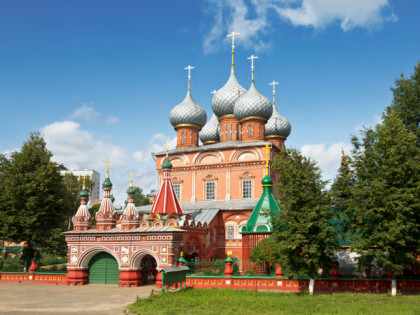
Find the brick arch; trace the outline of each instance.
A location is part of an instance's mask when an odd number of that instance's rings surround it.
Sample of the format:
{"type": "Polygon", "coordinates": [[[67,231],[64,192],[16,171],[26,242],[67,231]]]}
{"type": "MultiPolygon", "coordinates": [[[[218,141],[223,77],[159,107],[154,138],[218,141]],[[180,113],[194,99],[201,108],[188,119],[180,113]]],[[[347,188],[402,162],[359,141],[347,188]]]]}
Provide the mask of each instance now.
{"type": "MultiPolygon", "coordinates": [[[[185,166],[188,164],[189,164],[188,156],[187,156],[183,154],[177,154],[170,157],[170,162],[175,166],[185,166]]],[[[164,159],[163,157],[162,164],[164,159]]]]}
{"type": "Polygon", "coordinates": [[[244,161],[247,161],[254,160],[252,161],[264,159],[263,158],[258,150],[250,148],[246,148],[242,149],[239,149],[235,151],[233,151],[229,159],[233,162],[239,162],[243,160],[240,158],[244,158],[243,162],[244,161]]]}
{"type": "Polygon", "coordinates": [[[156,269],[161,269],[160,266],[161,265],[160,258],[157,254],[152,251],[148,249],[142,249],[132,254],[132,255],[130,259],[130,268],[140,268],[140,265],[143,258],[147,255],[149,255],[153,257],[156,261],[157,265],[156,269]]]}
{"type": "Polygon", "coordinates": [[[121,264],[120,260],[117,254],[116,253],[108,248],[104,247],[94,247],[87,249],[83,254],[79,256],[77,264],[77,267],[87,268],[91,259],[97,254],[101,252],[105,252],[112,255],[117,261],[120,268],[121,264]]]}
{"type": "Polygon", "coordinates": [[[224,156],[222,152],[202,152],[198,154],[193,158],[193,163],[196,164],[216,164],[221,163],[225,160],[224,156]],[[205,161],[208,160],[208,162],[205,161]]]}

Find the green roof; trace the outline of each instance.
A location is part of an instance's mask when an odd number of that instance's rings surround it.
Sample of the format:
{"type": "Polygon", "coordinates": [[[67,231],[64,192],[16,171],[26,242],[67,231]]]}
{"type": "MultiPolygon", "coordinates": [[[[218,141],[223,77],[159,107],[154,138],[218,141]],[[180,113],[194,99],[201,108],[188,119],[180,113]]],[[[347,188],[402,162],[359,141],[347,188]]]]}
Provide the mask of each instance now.
{"type": "Polygon", "coordinates": [[[162,165],[162,168],[165,169],[171,169],[172,167],[172,165],[169,160],[168,156],[167,155],[162,165]]]}
{"type": "Polygon", "coordinates": [[[271,216],[277,216],[281,210],[272,192],[272,182],[271,178],[267,174],[262,181],[263,188],[263,192],[260,198],[247,222],[243,227],[241,233],[245,234],[248,233],[257,233],[272,232],[271,216]]]}
{"type": "Polygon", "coordinates": [[[112,184],[109,178],[110,177],[106,177],[102,185],[103,188],[110,188],[108,189],[112,188],[112,184]]]}

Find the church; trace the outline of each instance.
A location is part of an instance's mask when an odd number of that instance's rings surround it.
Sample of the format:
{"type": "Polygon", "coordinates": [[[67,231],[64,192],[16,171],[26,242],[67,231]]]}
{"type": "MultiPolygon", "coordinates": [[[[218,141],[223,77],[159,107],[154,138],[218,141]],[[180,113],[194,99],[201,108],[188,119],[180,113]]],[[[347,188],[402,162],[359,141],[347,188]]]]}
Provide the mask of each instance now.
{"type": "Polygon", "coordinates": [[[191,71],[194,67],[188,66],[188,88],[184,100],[170,111],[169,119],[177,134],[177,148],[154,153],[159,181],[159,189],[151,205],[135,207],[133,201],[134,188],[132,179],[127,192],[129,200],[125,209],[119,213],[114,208],[110,194],[112,186],[109,168],[103,185],[104,197],[96,216],[95,226],[86,205],[88,195],[85,189],[80,192],[81,204],[73,219],[73,230],[65,233],[68,250],[67,279],[70,284],[105,283],[127,286],[138,286],[155,280],[159,269],[174,266],[182,253],[189,259],[211,259],[224,258],[229,255],[240,260],[248,258],[253,246],[271,233],[271,225],[268,217],[261,209],[268,209],[275,213],[280,210],[271,189],[279,180],[276,174],[270,170],[270,164],[279,152],[291,131],[291,124],[276,110],[275,97],[275,82],[270,83],[273,87],[273,102],[258,91],[254,78],[254,56],[250,56],[252,83],[248,90],[239,83],[235,74],[234,61],[235,48],[234,39],[238,33],[233,32],[227,36],[232,38],[232,58],[230,75],[225,85],[213,93],[211,118],[207,120],[207,113],[193,100],[191,85],[191,71]]]}

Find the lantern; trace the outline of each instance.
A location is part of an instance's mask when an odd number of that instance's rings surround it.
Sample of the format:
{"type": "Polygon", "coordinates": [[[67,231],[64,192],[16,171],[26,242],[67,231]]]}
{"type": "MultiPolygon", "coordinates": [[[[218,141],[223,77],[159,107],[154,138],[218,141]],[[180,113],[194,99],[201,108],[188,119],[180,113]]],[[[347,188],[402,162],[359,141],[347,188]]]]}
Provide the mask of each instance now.
{"type": "Polygon", "coordinates": [[[23,246],[22,246],[19,252],[19,258],[22,259],[24,258],[24,250],[23,246]]]}
{"type": "Polygon", "coordinates": [[[8,255],[8,253],[5,247],[2,251],[2,257],[4,260],[7,259],[8,255]]]}

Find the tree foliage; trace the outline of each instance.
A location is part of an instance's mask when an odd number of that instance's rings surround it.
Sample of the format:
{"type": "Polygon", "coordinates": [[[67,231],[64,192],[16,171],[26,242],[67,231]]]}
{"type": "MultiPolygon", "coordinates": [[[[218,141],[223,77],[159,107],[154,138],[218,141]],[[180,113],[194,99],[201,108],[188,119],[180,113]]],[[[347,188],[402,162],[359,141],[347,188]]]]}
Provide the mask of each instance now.
{"type": "Polygon", "coordinates": [[[404,74],[401,73],[400,78],[395,80],[395,87],[391,88],[393,95],[393,100],[392,105],[387,108],[388,114],[390,110],[395,111],[399,116],[407,127],[407,129],[415,134],[418,140],[418,145],[420,145],[420,61],[414,69],[414,73],[407,79],[404,74]]]}
{"type": "Polygon", "coordinates": [[[315,162],[303,156],[295,149],[283,149],[274,162],[273,169],[279,172],[280,182],[276,187],[279,193],[281,213],[273,222],[274,232],[272,236],[277,243],[275,254],[286,276],[292,276],[305,275],[314,278],[320,268],[329,268],[331,263],[336,242],[335,232],[329,221],[331,214],[330,198],[325,189],[327,183],[321,179],[320,171],[315,162]]]}
{"type": "Polygon", "coordinates": [[[374,128],[365,129],[362,133],[362,138],[353,137],[352,141],[354,148],[352,166],[356,175],[355,184],[352,188],[352,202],[348,207],[349,217],[353,216],[349,228],[349,232],[357,237],[351,249],[362,255],[358,259],[359,267],[369,267],[373,266],[382,267],[389,271],[394,275],[401,275],[404,268],[410,268],[410,264],[414,262],[413,252],[419,251],[420,229],[420,152],[417,144],[418,140],[416,136],[393,109],[389,109],[383,117],[383,122],[374,128]]]}
{"type": "Polygon", "coordinates": [[[2,185],[0,197],[0,234],[5,241],[20,242],[26,242],[29,247],[40,246],[44,249],[55,251],[65,248],[63,234],[66,218],[65,189],[57,165],[50,160],[52,155],[46,148],[46,143],[39,133],[31,133],[29,138],[23,145],[20,151],[12,153],[9,161],[4,155],[0,159],[0,181],[2,185]]]}
{"type": "MultiPolygon", "coordinates": [[[[135,206],[149,205],[150,203],[149,198],[143,194],[143,190],[139,187],[135,186],[134,185],[135,191],[133,198],[133,199],[135,206]]],[[[126,206],[128,202],[128,198],[125,202],[125,206],[126,206]]]]}

